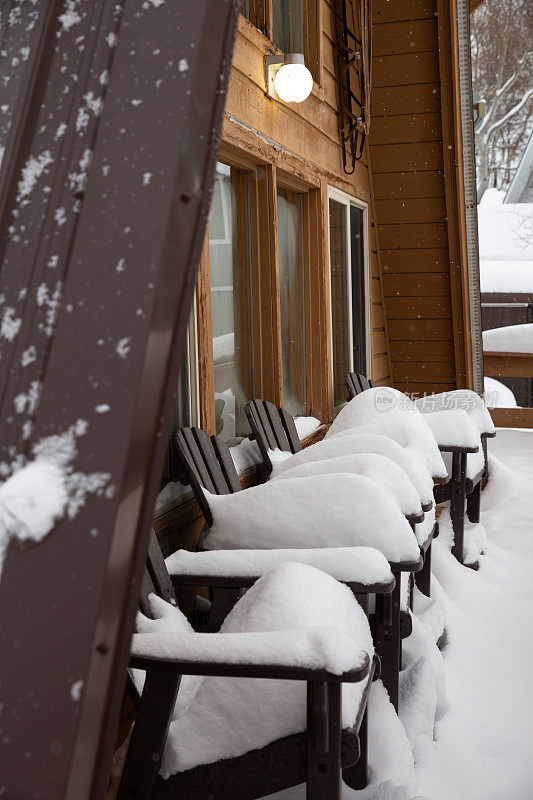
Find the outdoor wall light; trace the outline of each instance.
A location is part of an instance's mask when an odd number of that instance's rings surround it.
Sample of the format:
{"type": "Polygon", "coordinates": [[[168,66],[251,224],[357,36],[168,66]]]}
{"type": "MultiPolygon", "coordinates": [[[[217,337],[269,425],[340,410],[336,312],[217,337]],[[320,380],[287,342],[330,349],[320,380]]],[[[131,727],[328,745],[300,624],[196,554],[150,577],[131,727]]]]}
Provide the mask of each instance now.
{"type": "Polygon", "coordinates": [[[299,52],[283,55],[266,54],[265,59],[265,65],[267,89],[268,95],[273,98],[277,97],[285,102],[303,102],[310,94],[313,87],[313,79],[311,73],[305,65],[304,55],[299,52]]]}

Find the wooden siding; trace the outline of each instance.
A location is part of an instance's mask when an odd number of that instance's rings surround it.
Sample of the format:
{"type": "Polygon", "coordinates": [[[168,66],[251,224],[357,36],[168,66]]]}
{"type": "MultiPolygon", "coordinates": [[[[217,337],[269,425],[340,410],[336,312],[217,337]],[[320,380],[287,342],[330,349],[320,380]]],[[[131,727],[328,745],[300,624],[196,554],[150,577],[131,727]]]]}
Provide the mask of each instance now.
{"type": "Polygon", "coordinates": [[[320,292],[316,299],[317,311],[312,318],[320,321],[320,327],[313,328],[313,340],[317,343],[311,352],[312,377],[312,396],[322,398],[310,410],[326,422],[332,419],[331,388],[323,385],[330,380],[329,279],[326,194],[328,185],[339,189],[369,205],[369,247],[371,282],[371,330],[372,376],[380,383],[390,383],[391,377],[382,290],[382,278],[374,226],[374,217],[368,156],[366,151],[352,176],[343,173],[337,117],[337,93],[333,54],[331,12],[325,0],[319,0],[318,16],[321,52],[319,62],[320,83],[315,85],[311,96],[301,105],[288,105],[266,96],[263,58],[272,46],[265,37],[244,18],[240,19],[224,122],[223,137],[224,145],[246,153],[260,163],[268,163],[319,191],[324,207],[322,229],[314,238],[313,245],[317,254],[310,262],[314,283],[318,284],[320,292]]]}
{"type": "Polygon", "coordinates": [[[408,392],[442,391],[462,384],[465,378],[456,367],[458,349],[465,348],[453,323],[457,317],[450,268],[453,258],[449,242],[448,208],[445,187],[445,164],[443,156],[443,115],[441,107],[441,66],[439,62],[438,0],[375,0],[373,11],[373,63],[372,88],[373,110],[369,142],[372,164],[377,226],[382,259],[384,301],[388,323],[391,366],[395,387],[408,392]]]}

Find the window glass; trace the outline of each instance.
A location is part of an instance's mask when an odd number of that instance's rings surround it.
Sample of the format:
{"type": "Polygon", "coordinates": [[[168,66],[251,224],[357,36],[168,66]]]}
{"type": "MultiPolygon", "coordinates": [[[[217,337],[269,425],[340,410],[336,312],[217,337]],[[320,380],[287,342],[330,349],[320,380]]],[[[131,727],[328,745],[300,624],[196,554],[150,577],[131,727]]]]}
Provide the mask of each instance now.
{"type": "Polygon", "coordinates": [[[367,346],[364,221],[364,210],[347,202],[329,199],[329,231],[330,253],[332,341],[333,349],[333,392],[334,408],[338,408],[346,399],[345,379],[348,372],[353,371],[368,375],[367,346]]]}
{"type": "Polygon", "coordinates": [[[306,413],[305,321],[304,253],[303,246],[303,195],[279,188],[277,196],[279,273],[282,353],[283,381],[283,406],[294,415],[302,415],[306,413]]]}
{"type": "Polygon", "coordinates": [[[243,0],[241,6],[241,13],[244,15],[246,19],[250,20],[250,0],[243,0]]]}
{"type": "Polygon", "coordinates": [[[346,399],[345,379],[346,375],[352,368],[352,342],[350,296],[350,272],[348,264],[347,239],[347,222],[346,205],[330,199],[329,204],[329,234],[330,256],[331,286],[331,310],[333,354],[333,391],[334,407],[341,405],[346,399]]]}
{"type": "Polygon", "coordinates": [[[273,43],[284,53],[304,53],[304,0],[272,0],[273,43]]]}
{"type": "Polygon", "coordinates": [[[361,208],[351,205],[350,210],[351,277],[352,299],[353,339],[353,355],[354,371],[368,375],[367,354],[367,341],[365,281],[364,246],[364,213],[361,208]]]}
{"type": "Polygon", "coordinates": [[[211,214],[209,222],[209,236],[215,403],[216,433],[230,444],[235,444],[243,437],[248,435],[249,429],[243,407],[253,396],[253,344],[251,266],[250,250],[251,246],[250,197],[249,173],[218,162],[216,172],[211,214]]]}

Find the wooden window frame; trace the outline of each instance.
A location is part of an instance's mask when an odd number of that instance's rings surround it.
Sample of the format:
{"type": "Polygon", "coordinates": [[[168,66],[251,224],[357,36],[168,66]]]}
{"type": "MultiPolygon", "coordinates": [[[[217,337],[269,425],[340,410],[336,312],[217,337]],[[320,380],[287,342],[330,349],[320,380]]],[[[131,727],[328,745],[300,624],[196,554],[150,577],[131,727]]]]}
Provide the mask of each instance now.
{"type": "MultiPolygon", "coordinates": [[[[365,353],[368,377],[371,377],[372,367],[372,338],[371,315],[371,293],[369,208],[367,203],[335,187],[328,186],[327,193],[328,225],[328,246],[327,257],[329,290],[331,296],[331,258],[329,244],[329,201],[333,200],[344,205],[348,210],[352,205],[363,211],[363,228],[364,236],[363,249],[364,271],[365,306],[365,353]]],[[[349,304],[350,352],[350,371],[353,371],[353,315],[351,277],[351,266],[349,272],[349,283],[350,291],[349,304]]],[[[329,326],[331,343],[330,354],[330,374],[333,382],[334,368],[333,321],[331,304],[330,302],[329,315],[329,326]]],[[[347,253],[351,260],[350,225],[350,216],[348,212],[347,217],[346,237],[347,253]]],[[[333,390],[331,396],[331,405],[334,416],[342,406],[334,407],[333,390]]]]}
{"type": "MultiPolygon", "coordinates": [[[[279,406],[283,405],[283,383],[279,278],[277,205],[277,187],[303,193],[305,322],[306,412],[327,422],[331,417],[332,383],[330,369],[331,334],[329,320],[329,266],[327,244],[327,185],[323,182],[309,183],[300,177],[273,164],[262,161],[252,153],[240,150],[231,144],[222,143],[218,158],[231,167],[248,170],[250,178],[252,317],[255,396],[272,402],[279,406]]],[[[206,232],[196,293],[197,308],[198,380],[199,388],[199,425],[210,434],[215,434],[214,379],[211,304],[211,290],[208,234],[206,232]]]]}

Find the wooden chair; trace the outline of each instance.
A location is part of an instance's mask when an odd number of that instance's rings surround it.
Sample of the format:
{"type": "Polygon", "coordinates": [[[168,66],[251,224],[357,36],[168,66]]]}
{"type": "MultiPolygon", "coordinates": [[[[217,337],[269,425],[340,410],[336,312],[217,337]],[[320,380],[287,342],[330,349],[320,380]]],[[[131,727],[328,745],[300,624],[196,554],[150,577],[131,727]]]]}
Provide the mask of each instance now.
{"type": "MultiPolygon", "coordinates": [[[[394,587],[378,585],[350,585],[360,602],[366,608],[368,594],[376,594],[376,612],[371,621],[375,645],[382,662],[381,671],[383,680],[394,707],[398,710],[399,672],[401,661],[401,639],[411,634],[411,616],[400,612],[400,572],[414,573],[423,569],[424,561],[422,555],[416,562],[391,563],[390,567],[395,579],[394,587]]],[[[195,428],[183,428],[175,435],[174,440],[188,479],[199,504],[207,524],[200,537],[199,548],[203,548],[203,539],[213,522],[213,515],[201,486],[205,487],[210,493],[225,494],[240,491],[241,485],[227,445],[216,437],[210,437],[202,430],[195,428]]],[[[215,630],[238,597],[238,591],[227,584],[223,587],[213,588],[214,603],[210,630],[215,630]]],[[[297,436],[294,420],[288,412],[282,413],[281,419],[285,419],[295,447],[297,436]]],[[[282,436],[278,414],[278,436],[282,436]]]]}
{"type": "MultiPolygon", "coordinates": [[[[143,693],[136,701],[137,713],[116,800],[180,800],[187,797],[196,800],[252,800],[306,782],[308,800],[341,800],[341,775],[352,788],[364,788],[367,782],[367,735],[366,706],[372,680],[379,676],[379,658],[367,659],[360,668],[337,676],[322,668],[313,669],[279,664],[230,663],[214,653],[210,660],[196,661],[155,653],[148,656],[132,653],[129,667],[146,670],[143,693]],[[161,759],[182,675],[196,675],[307,681],[307,730],[272,742],[259,750],[253,750],[240,756],[201,765],[183,772],[179,772],[164,780],[159,774],[161,759]],[[356,682],[368,678],[354,723],[348,730],[341,727],[341,688],[343,682],[356,682]]],[[[198,575],[169,575],[156,538],[152,534],[139,605],[144,614],[150,615],[148,596],[153,592],[176,605],[175,586],[198,580],[198,575]]],[[[222,579],[224,585],[233,584],[234,580],[229,574],[222,579]]]]}
{"type": "MultiPolygon", "coordinates": [[[[488,477],[487,437],[495,434],[484,434],[482,440],[484,455],[484,468],[476,475],[471,478],[467,478],[467,454],[478,452],[478,448],[456,446],[445,443],[438,443],[439,451],[452,454],[452,466],[450,478],[446,483],[435,484],[434,491],[435,502],[438,504],[446,501],[450,501],[450,514],[454,536],[453,554],[461,563],[474,569],[478,569],[478,562],[470,564],[464,564],[464,527],[465,509],[470,522],[480,522],[480,500],[482,488],[488,477]]],[[[363,375],[351,372],[346,375],[347,400],[349,401],[366,389],[374,387],[374,383],[363,375]]]]}

